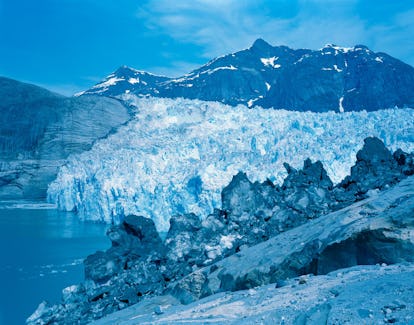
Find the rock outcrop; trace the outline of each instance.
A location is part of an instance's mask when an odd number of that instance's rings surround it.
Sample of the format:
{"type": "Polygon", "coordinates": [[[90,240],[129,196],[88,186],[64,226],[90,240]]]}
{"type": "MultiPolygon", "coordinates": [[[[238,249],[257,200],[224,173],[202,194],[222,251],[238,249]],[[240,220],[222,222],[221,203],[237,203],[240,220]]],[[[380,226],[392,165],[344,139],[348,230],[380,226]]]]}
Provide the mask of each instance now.
{"type": "Polygon", "coordinates": [[[351,169],[351,173],[336,187],[335,198],[339,201],[353,201],[362,199],[367,197],[367,192],[371,190],[381,190],[389,187],[397,183],[402,179],[414,173],[413,158],[413,154],[408,154],[398,150],[392,155],[391,153],[378,138],[372,137],[364,139],[364,146],[357,154],[357,160],[355,164],[351,169]]]}
{"type": "Polygon", "coordinates": [[[281,187],[273,185],[270,181],[251,183],[244,173],[238,173],[222,192],[223,210],[216,210],[202,221],[194,214],[172,216],[170,222],[170,229],[163,243],[159,236],[152,220],[137,216],[127,216],[120,226],[114,226],[107,232],[113,246],[107,251],[94,253],[85,260],[85,283],[64,289],[62,304],[51,307],[43,302],[27,322],[30,324],[57,323],[85,323],[148,298],[168,294],[185,304],[219,292],[243,290],[272,283],[282,286],[286,279],[311,273],[316,275],[347,267],[363,264],[414,262],[414,185],[412,155],[397,151],[392,155],[378,139],[368,138],[362,150],[358,152],[356,165],[351,169],[351,175],[340,184],[334,187],[320,162],[305,161],[303,169],[298,171],[286,165],[288,175],[281,187]],[[353,183],[353,187],[343,185],[353,183]]]}

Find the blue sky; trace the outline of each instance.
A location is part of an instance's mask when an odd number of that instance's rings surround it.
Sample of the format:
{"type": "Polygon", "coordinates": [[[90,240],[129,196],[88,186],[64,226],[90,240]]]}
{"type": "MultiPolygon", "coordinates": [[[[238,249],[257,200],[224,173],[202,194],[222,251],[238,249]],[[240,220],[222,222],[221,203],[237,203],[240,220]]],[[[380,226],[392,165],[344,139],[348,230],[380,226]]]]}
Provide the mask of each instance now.
{"type": "Polygon", "coordinates": [[[214,57],[249,47],[259,36],[274,45],[287,45],[294,48],[302,47],[316,49],[327,43],[348,46],[363,44],[375,51],[386,52],[414,66],[414,0],[391,1],[387,0],[237,0],[134,0],[0,0],[0,75],[38,84],[61,93],[70,94],[88,88],[123,64],[136,68],[170,76],[177,76],[185,73],[214,57]]]}

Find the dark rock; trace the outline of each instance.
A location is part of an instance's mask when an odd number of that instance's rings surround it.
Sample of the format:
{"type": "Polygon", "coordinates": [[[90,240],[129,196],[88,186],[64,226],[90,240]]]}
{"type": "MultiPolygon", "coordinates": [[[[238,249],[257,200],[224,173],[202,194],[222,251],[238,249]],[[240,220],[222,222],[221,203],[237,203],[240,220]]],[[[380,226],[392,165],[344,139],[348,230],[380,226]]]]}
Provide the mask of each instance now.
{"type": "Polygon", "coordinates": [[[140,216],[129,215],[125,217],[120,227],[114,227],[109,230],[108,235],[111,239],[113,248],[115,249],[119,248],[124,249],[139,255],[147,255],[151,251],[161,251],[163,247],[162,241],[157,231],[153,220],[140,216]]]}
{"type": "Polygon", "coordinates": [[[166,237],[165,244],[167,248],[168,253],[167,254],[170,259],[174,261],[182,261],[187,260],[190,253],[196,250],[199,250],[197,238],[199,234],[198,233],[202,226],[200,219],[197,215],[190,213],[192,214],[178,215],[171,217],[170,222],[170,228],[168,232],[166,237]]]}
{"type": "Polygon", "coordinates": [[[304,163],[303,169],[298,171],[293,169],[289,166],[284,165],[288,172],[288,176],[286,177],[282,186],[284,203],[293,210],[308,219],[314,218],[331,210],[330,207],[334,202],[332,194],[333,183],[328,176],[320,161],[313,163],[308,158],[304,163]]]}
{"type": "Polygon", "coordinates": [[[234,215],[240,215],[244,212],[249,213],[256,208],[256,203],[254,199],[253,185],[247,177],[246,173],[240,172],[233,177],[229,185],[226,186],[222,191],[221,197],[222,199],[222,206],[223,210],[227,211],[234,215]]]}
{"type": "Polygon", "coordinates": [[[88,256],[84,261],[85,275],[85,279],[90,279],[99,283],[103,283],[110,279],[113,275],[117,274],[119,271],[123,269],[121,256],[118,256],[114,254],[110,255],[100,251],[97,252],[88,256]]]}
{"type": "MultiPolygon", "coordinates": [[[[383,142],[377,138],[373,137],[369,137],[364,140],[364,146],[357,154],[357,160],[355,164],[351,169],[351,174],[348,176],[337,186],[338,190],[336,194],[337,199],[341,201],[352,200],[350,201],[359,200],[365,198],[368,191],[373,189],[377,189],[381,190],[397,183],[407,176],[402,173],[402,168],[394,158],[390,151],[386,148],[383,142]],[[345,198],[341,195],[345,192],[345,198]]],[[[400,151],[397,153],[400,163],[405,159],[400,151]]]]}
{"type": "Polygon", "coordinates": [[[321,162],[319,161],[312,163],[310,159],[305,159],[303,169],[298,171],[292,168],[288,164],[284,164],[284,165],[289,175],[285,179],[282,188],[283,190],[295,188],[297,187],[302,188],[307,188],[313,186],[324,189],[331,190],[333,186],[333,184],[323,166],[321,162]]]}
{"type": "Polygon", "coordinates": [[[106,136],[130,118],[130,112],[119,100],[98,96],[65,97],[36,86],[16,81],[11,79],[0,77],[0,199],[22,199],[31,200],[46,199],[48,185],[56,178],[59,168],[70,154],[76,154],[90,149],[96,140],[106,136]]]}
{"type": "Polygon", "coordinates": [[[410,176],[414,174],[414,154],[409,154],[404,152],[400,149],[399,149],[395,152],[394,152],[393,156],[401,170],[402,173],[407,176],[410,176]]]}
{"type": "Polygon", "coordinates": [[[84,263],[85,267],[85,278],[90,279],[96,282],[102,283],[106,281],[112,276],[118,273],[122,270],[130,268],[133,263],[141,259],[146,258],[150,255],[156,259],[161,259],[164,255],[164,246],[152,220],[141,216],[132,216],[126,216],[121,225],[112,227],[107,231],[108,236],[112,242],[112,247],[105,252],[98,252],[87,257],[84,263]]]}
{"type": "Polygon", "coordinates": [[[232,180],[229,185],[222,190],[222,208],[230,215],[232,220],[239,219],[244,216],[250,216],[255,214],[259,211],[263,212],[270,209],[271,210],[276,204],[278,200],[278,190],[270,181],[266,181],[262,184],[258,183],[251,183],[245,173],[239,172],[232,180]]]}

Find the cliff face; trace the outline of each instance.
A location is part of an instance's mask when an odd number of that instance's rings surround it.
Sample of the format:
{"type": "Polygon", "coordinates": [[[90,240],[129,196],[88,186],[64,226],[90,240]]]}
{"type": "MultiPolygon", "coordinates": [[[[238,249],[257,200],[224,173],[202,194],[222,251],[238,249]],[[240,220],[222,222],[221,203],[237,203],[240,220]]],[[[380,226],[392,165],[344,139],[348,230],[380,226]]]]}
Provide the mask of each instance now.
{"type": "Polygon", "coordinates": [[[70,154],[77,153],[90,149],[95,140],[105,137],[115,128],[126,122],[129,118],[128,110],[119,101],[107,98],[95,96],[85,96],[81,98],[67,98],[35,86],[4,78],[0,78],[0,150],[0,199],[37,199],[46,197],[47,184],[55,178],[58,169],[70,154]]]}

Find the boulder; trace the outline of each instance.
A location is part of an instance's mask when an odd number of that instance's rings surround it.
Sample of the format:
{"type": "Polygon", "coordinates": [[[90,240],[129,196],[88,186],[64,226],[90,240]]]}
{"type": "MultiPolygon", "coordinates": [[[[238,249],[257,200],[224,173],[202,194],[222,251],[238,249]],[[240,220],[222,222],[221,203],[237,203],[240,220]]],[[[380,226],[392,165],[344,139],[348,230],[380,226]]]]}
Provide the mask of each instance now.
{"type": "Polygon", "coordinates": [[[357,154],[357,159],[355,165],[351,168],[351,172],[337,187],[335,195],[338,201],[353,201],[365,198],[368,191],[375,189],[381,190],[397,183],[408,175],[414,170],[408,159],[404,159],[411,156],[399,151],[393,156],[385,146],[382,141],[375,137],[369,137],[364,140],[364,146],[357,154]]]}
{"type": "Polygon", "coordinates": [[[330,211],[330,207],[334,204],[334,199],[331,192],[333,187],[333,184],[328,175],[321,162],[319,161],[312,163],[310,159],[306,159],[304,162],[303,169],[298,171],[292,168],[287,164],[284,165],[288,173],[288,174],[282,186],[283,196],[283,200],[287,206],[299,214],[298,218],[311,219],[317,217],[330,211]]]}
{"type": "Polygon", "coordinates": [[[112,227],[106,232],[112,243],[112,247],[105,252],[100,251],[88,256],[84,262],[85,268],[85,278],[100,283],[106,282],[112,276],[118,273],[122,270],[130,268],[133,263],[142,259],[152,258],[159,259],[163,257],[165,248],[152,220],[141,216],[126,216],[121,225],[112,227]]]}

